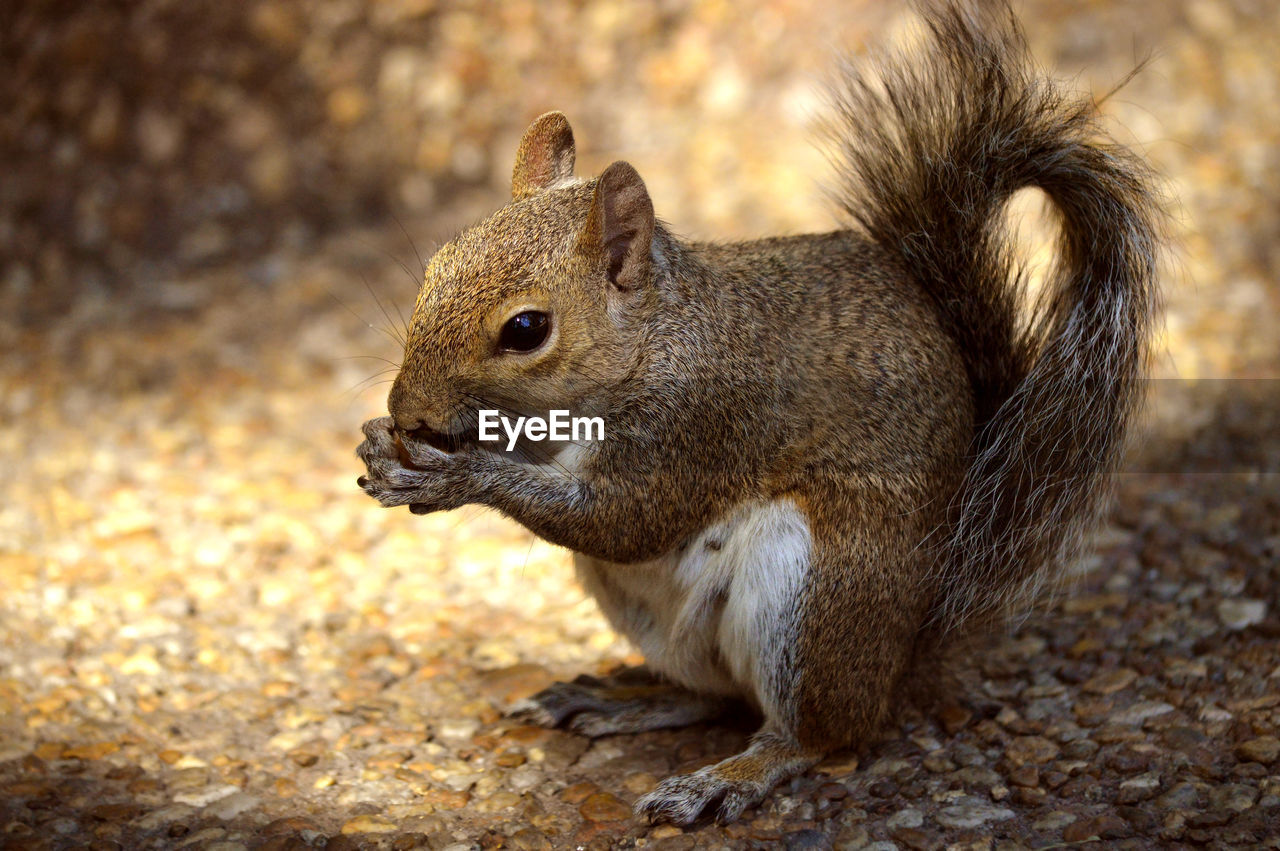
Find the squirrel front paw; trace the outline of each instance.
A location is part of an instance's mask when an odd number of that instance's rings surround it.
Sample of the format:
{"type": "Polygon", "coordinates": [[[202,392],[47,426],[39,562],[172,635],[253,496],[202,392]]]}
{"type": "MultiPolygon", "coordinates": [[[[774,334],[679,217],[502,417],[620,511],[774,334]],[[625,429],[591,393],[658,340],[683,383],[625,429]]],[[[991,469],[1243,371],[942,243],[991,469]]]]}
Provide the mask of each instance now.
{"type": "Polygon", "coordinates": [[[408,504],[413,513],[422,514],[455,508],[475,500],[478,495],[475,449],[448,453],[430,446],[406,446],[389,416],[366,421],[362,428],[365,438],[355,453],[366,464],[367,474],[357,478],[357,485],[386,508],[408,504]]]}

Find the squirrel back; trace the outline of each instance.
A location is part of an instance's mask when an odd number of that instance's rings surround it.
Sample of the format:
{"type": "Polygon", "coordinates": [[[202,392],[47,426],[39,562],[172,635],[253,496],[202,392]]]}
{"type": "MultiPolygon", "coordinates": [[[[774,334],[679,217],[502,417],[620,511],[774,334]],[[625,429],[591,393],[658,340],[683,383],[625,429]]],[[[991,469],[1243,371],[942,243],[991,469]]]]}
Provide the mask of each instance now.
{"type": "Polygon", "coordinates": [[[932,297],[944,327],[959,344],[974,395],[976,430],[964,479],[954,500],[951,526],[941,534],[941,571],[934,623],[945,630],[997,617],[1032,596],[1053,566],[1067,559],[1103,504],[1107,475],[1119,464],[1128,425],[1141,402],[1141,380],[1158,306],[1156,278],[1159,215],[1149,168],[1126,148],[1102,142],[1095,102],[1057,87],[1035,68],[1012,12],[1001,4],[985,14],[948,3],[923,15],[930,36],[923,46],[877,64],[874,76],[846,65],[834,95],[839,175],[837,200],[860,229],[901,260],[902,267],[932,297]],[[1052,202],[1061,224],[1057,265],[1028,317],[1021,316],[1025,281],[1014,259],[1002,214],[1009,197],[1023,188],[1039,188],[1052,202]]]}

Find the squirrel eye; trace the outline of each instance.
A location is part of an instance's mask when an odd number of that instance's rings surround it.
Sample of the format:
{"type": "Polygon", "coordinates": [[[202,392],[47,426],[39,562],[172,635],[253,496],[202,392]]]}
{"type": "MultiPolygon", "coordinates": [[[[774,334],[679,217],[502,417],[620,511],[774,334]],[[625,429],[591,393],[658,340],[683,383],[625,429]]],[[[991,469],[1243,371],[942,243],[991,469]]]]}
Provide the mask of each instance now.
{"type": "Polygon", "coordinates": [[[505,350],[519,352],[528,352],[534,350],[544,342],[550,330],[549,316],[545,313],[537,311],[527,311],[516,315],[507,321],[500,332],[499,347],[505,350]]]}

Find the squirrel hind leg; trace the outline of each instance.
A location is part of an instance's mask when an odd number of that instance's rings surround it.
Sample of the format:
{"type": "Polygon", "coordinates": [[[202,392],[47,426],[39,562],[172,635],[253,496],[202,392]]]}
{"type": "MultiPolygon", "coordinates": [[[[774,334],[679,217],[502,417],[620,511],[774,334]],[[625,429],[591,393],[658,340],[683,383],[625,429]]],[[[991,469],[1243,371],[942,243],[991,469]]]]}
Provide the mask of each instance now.
{"type": "Polygon", "coordinates": [[[759,803],[777,785],[808,770],[824,756],[823,752],[803,747],[767,725],[753,737],[748,748],[742,753],[688,774],[666,778],[651,792],[641,797],[635,804],[635,811],[652,822],[667,821],[689,825],[705,817],[713,817],[717,823],[726,824],[738,819],[746,809],[759,803]]]}
{"type": "Polygon", "coordinates": [[[584,676],[573,681],[556,683],[529,698],[519,701],[507,710],[510,718],[539,726],[562,728],[591,737],[686,726],[716,717],[724,712],[728,704],[724,698],[699,694],[645,675],[642,669],[628,669],[603,679],[584,676]]]}

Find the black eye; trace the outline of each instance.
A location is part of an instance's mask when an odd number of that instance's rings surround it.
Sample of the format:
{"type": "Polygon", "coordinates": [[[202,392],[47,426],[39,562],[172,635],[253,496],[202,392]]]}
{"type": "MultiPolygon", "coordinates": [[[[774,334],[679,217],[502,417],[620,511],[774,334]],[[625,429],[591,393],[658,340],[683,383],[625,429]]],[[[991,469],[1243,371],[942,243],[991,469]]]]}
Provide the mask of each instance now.
{"type": "Polygon", "coordinates": [[[507,321],[502,328],[499,339],[499,347],[505,350],[519,352],[528,352],[534,350],[544,342],[550,330],[550,317],[545,313],[537,311],[528,311],[516,315],[507,321]]]}

